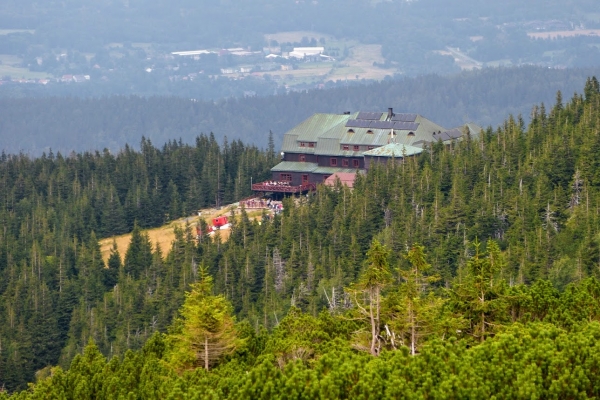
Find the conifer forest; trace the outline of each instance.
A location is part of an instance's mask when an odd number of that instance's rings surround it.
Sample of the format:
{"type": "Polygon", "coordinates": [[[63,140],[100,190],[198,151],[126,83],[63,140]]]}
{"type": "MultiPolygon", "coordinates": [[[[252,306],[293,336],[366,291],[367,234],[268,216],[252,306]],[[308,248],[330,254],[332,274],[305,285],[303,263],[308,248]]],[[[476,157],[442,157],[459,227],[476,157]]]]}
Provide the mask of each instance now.
{"type": "Polygon", "coordinates": [[[272,218],[252,219],[243,207],[231,209],[231,236],[196,237],[195,225],[177,229],[170,250],[152,243],[145,230],[194,213],[200,208],[224,206],[250,196],[250,180],[270,179],[270,168],[278,162],[272,136],[266,150],[237,141],[217,143],[213,135],[199,135],[194,145],[172,141],[159,148],[144,137],[138,151],[126,145],[120,152],[47,153],[36,158],[21,154],[1,154],[0,166],[0,399],[322,399],[521,398],[600,398],[600,83],[590,77],[580,93],[566,99],[558,92],[554,104],[534,106],[527,124],[522,116],[508,116],[503,123],[448,146],[435,142],[418,156],[372,168],[366,175],[358,175],[353,188],[320,186],[308,195],[283,199],[284,211],[272,218]],[[124,255],[115,246],[106,263],[101,256],[99,240],[132,231],[131,242],[124,255]]]}

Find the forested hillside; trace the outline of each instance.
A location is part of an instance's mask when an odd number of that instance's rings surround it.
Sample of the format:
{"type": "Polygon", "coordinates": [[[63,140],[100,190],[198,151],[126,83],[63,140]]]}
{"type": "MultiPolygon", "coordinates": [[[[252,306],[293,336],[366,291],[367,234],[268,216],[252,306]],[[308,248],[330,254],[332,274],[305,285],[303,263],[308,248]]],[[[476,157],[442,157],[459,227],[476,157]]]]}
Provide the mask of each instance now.
{"type": "MultiPolygon", "coordinates": [[[[275,160],[273,148],[263,151],[236,141],[219,146],[213,136],[200,135],[192,146],[173,141],[158,149],[149,140],[143,139],[139,153],[128,147],[115,155],[109,151],[68,155],[52,154],[33,159],[23,155],[3,155],[0,160],[0,227],[0,385],[12,390],[32,380],[36,370],[59,362],[62,353],[62,360],[69,360],[90,334],[96,335],[96,328],[88,329],[87,323],[95,324],[97,311],[93,310],[98,301],[108,300],[108,293],[134,295],[127,300],[121,298],[112,323],[98,328],[110,342],[110,351],[120,354],[119,346],[136,347],[156,329],[164,329],[171,319],[188,281],[180,281],[182,271],[173,265],[167,283],[151,289],[136,280],[147,273],[151,261],[162,271],[163,260],[159,249],[151,247],[139,228],[157,226],[180,217],[193,214],[201,207],[218,206],[249,195],[251,178],[266,179],[275,160]],[[98,238],[132,231],[134,240],[140,247],[137,251],[132,247],[125,257],[127,267],[119,278],[120,256],[113,255],[106,270],[101,257],[98,238]],[[158,303],[155,291],[169,291],[160,295],[173,303],[158,303]],[[140,305],[147,289],[153,304],[140,305]],[[150,321],[139,314],[143,309],[152,314],[150,321]],[[164,308],[161,315],[156,312],[157,308],[164,308]]],[[[190,246],[188,233],[178,232],[181,247],[190,246]]],[[[180,263],[181,251],[172,254],[180,263]]]]}
{"type": "Polygon", "coordinates": [[[136,148],[143,135],[159,146],[169,141],[182,139],[185,144],[193,144],[197,135],[214,132],[219,142],[226,136],[231,140],[241,140],[264,148],[268,145],[269,129],[274,133],[275,149],[279,148],[283,134],[316,112],[333,113],[363,110],[367,111],[386,110],[389,106],[400,112],[419,113],[448,129],[470,122],[475,122],[481,126],[498,125],[510,114],[521,114],[528,121],[532,106],[543,102],[551,104],[558,89],[569,95],[582,88],[587,77],[598,74],[598,69],[562,70],[533,67],[500,69],[487,69],[447,77],[427,76],[323,90],[258,97],[212,101],[201,101],[203,94],[201,88],[193,88],[177,97],[135,97],[115,96],[103,98],[55,97],[0,98],[0,149],[8,153],[22,152],[37,156],[52,149],[67,154],[73,151],[91,151],[107,148],[116,152],[127,143],[136,148]]]}
{"type": "MultiPolygon", "coordinates": [[[[403,163],[381,166],[358,178],[353,189],[321,187],[308,197],[286,200],[284,212],[266,223],[251,222],[243,209],[236,210],[230,240],[211,239],[195,240],[190,232],[180,231],[167,258],[137,226],[123,263],[115,252],[105,269],[91,225],[81,223],[86,205],[98,190],[107,198],[120,172],[149,169],[149,154],[167,155],[171,148],[122,152],[123,164],[110,175],[90,160],[113,159],[107,155],[74,155],[68,158],[29,159],[23,156],[4,157],[0,166],[2,185],[0,280],[0,377],[8,390],[22,389],[38,370],[37,383],[14,398],[64,397],[71,398],[353,398],[513,398],[583,398],[599,396],[600,275],[600,86],[596,78],[588,79],[582,93],[565,102],[559,92],[552,107],[534,107],[530,124],[511,116],[499,127],[447,147],[439,143],[403,163]],[[55,185],[60,167],[77,173],[55,185]],[[63,368],[43,368],[59,363],[63,368]]],[[[183,198],[164,195],[162,206],[167,210],[183,198]]],[[[178,193],[181,178],[175,168],[169,178],[178,193]]],[[[266,165],[273,155],[258,152],[256,157],[266,165]]],[[[241,160],[231,179],[245,172],[241,160]]],[[[195,152],[183,145],[172,144],[179,151],[195,152]]],[[[147,187],[155,185],[151,173],[147,187]]]]}

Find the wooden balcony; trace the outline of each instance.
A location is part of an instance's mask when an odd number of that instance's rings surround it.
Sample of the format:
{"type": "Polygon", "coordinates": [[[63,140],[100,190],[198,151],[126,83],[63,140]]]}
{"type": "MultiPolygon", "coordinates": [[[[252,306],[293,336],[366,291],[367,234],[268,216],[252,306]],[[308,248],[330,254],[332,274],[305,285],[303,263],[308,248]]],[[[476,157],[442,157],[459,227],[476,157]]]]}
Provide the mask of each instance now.
{"type": "Polygon", "coordinates": [[[281,182],[267,181],[260,183],[252,184],[252,190],[259,192],[289,193],[301,193],[316,190],[316,184],[312,183],[308,183],[296,186],[292,186],[287,183],[289,182],[281,182]]]}

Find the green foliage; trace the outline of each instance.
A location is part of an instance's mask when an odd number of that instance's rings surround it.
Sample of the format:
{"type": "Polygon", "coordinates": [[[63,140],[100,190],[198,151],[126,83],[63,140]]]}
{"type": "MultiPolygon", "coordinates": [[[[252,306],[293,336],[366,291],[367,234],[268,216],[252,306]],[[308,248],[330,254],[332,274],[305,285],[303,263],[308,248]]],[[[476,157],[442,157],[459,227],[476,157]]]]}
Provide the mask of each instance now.
{"type": "Polygon", "coordinates": [[[234,183],[220,176],[263,165],[240,147],[221,152],[212,138],[200,138],[196,150],[176,143],[159,150],[144,141],[141,154],[127,148],[120,154],[48,156],[33,160],[23,156],[7,156],[0,160],[0,222],[0,343],[0,379],[9,391],[21,390],[38,375],[38,383],[14,396],[38,396],[54,387],[66,396],[149,397],[184,397],[196,393],[207,398],[278,396],[349,398],[375,393],[390,397],[533,397],[598,397],[595,341],[598,337],[600,285],[597,276],[600,192],[588,147],[597,139],[600,94],[592,80],[585,93],[550,109],[535,108],[528,128],[520,118],[510,118],[501,127],[450,145],[434,144],[418,157],[399,164],[382,165],[357,179],[354,189],[322,187],[307,197],[285,200],[285,212],[269,220],[251,221],[245,210],[236,211],[230,240],[206,238],[196,241],[188,228],[178,229],[168,256],[151,244],[141,228],[163,222],[173,200],[182,211],[187,200],[203,197],[187,186],[190,166],[211,175],[209,180],[197,175],[214,202],[225,201],[234,183]],[[100,203],[110,195],[111,179],[133,228],[136,218],[139,224],[123,265],[114,250],[105,269],[94,232],[104,232],[100,203]],[[222,344],[201,359],[208,336],[222,344]],[[561,146],[563,161],[554,169],[549,167],[561,146]],[[159,335],[172,326],[168,340],[159,335]],[[198,269],[206,264],[211,279],[198,269]],[[80,354],[91,338],[95,344],[80,354]],[[161,168],[170,170],[165,180],[161,168]],[[234,316],[244,324],[234,326],[234,316]]]}
{"type": "Polygon", "coordinates": [[[222,295],[216,296],[212,295],[212,278],[206,274],[205,269],[201,269],[200,280],[190,286],[190,291],[186,293],[186,298],[179,312],[181,317],[174,322],[173,330],[167,338],[169,345],[169,362],[176,370],[182,371],[203,366],[207,371],[225,356],[231,353],[242,344],[237,335],[230,303],[222,295]]]}

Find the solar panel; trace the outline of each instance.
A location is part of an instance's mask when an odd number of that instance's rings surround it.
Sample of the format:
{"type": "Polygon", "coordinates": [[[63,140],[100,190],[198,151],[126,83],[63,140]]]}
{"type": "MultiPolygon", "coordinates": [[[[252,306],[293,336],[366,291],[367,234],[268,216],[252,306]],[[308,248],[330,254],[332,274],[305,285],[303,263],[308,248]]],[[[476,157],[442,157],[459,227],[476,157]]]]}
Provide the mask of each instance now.
{"type": "Polygon", "coordinates": [[[415,131],[419,128],[419,123],[409,122],[400,121],[396,121],[395,123],[394,121],[394,129],[399,130],[404,130],[415,131]]]}
{"type": "Polygon", "coordinates": [[[394,127],[394,123],[390,121],[374,121],[370,123],[370,128],[379,129],[391,129],[394,127]]]}
{"type": "Polygon", "coordinates": [[[366,120],[348,120],[347,124],[346,122],[346,127],[366,128],[368,128],[371,122],[372,121],[366,120]]]}
{"type": "Polygon", "coordinates": [[[462,132],[461,131],[457,129],[453,129],[453,130],[447,132],[448,135],[453,139],[458,138],[462,136],[462,132]]]}
{"type": "Polygon", "coordinates": [[[359,112],[357,119],[366,120],[379,120],[381,117],[383,113],[377,112],[359,112]]]}
{"type": "Polygon", "coordinates": [[[392,121],[410,122],[414,122],[417,118],[417,114],[410,113],[398,113],[400,114],[396,114],[392,117],[392,121]]]}

